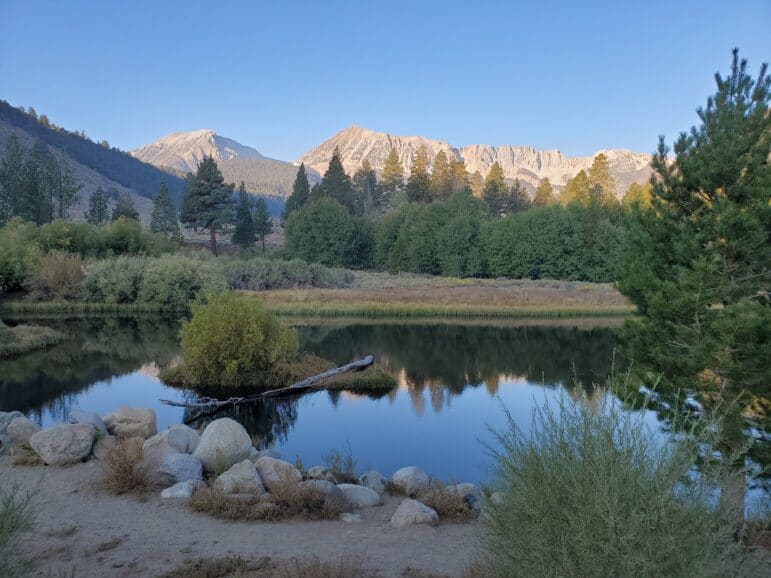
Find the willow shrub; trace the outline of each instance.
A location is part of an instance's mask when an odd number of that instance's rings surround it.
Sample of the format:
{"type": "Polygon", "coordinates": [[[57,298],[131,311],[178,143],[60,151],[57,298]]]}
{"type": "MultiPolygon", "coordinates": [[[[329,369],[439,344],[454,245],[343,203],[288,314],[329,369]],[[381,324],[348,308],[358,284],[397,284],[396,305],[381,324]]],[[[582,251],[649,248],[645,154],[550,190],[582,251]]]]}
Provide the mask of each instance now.
{"type": "Polygon", "coordinates": [[[286,384],[291,370],[291,365],[297,360],[298,340],[294,329],[285,325],[273,314],[265,310],[257,299],[232,292],[224,292],[209,295],[193,304],[193,317],[184,324],[181,333],[181,344],[184,363],[174,378],[192,386],[217,386],[228,387],[251,386],[274,387],[286,384]]]}
{"type": "Polygon", "coordinates": [[[700,440],[685,436],[663,440],[645,425],[642,412],[627,414],[610,400],[594,408],[564,400],[556,408],[547,406],[536,410],[530,435],[523,433],[509,416],[508,430],[497,435],[502,449],[497,452],[499,493],[487,506],[487,551],[494,575],[545,576],[677,576],[682,577],[733,576],[742,574],[741,553],[728,528],[713,509],[714,486],[703,476],[694,476],[700,440]]]}

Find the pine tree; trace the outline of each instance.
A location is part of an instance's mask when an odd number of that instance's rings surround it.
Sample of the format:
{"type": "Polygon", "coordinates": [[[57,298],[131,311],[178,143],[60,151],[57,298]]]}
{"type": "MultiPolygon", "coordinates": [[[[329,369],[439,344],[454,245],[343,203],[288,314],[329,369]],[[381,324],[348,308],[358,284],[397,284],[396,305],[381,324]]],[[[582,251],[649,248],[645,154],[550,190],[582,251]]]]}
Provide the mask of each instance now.
{"type": "Polygon", "coordinates": [[[242,181],[239,188],[234,221],[235,226],[232,238],[232,243],[239,246],[243,249],[247,249],[255,244],[257,235],[254,217],[254,202],[246,191],[244,182],[242,181]]]}
{"type": "Polygon", "coordinates": [[[430,200],[429,193],[428,154],[427,148],[421,145],[417,150],[414,156],[409,178],[406,187],[407,199],[413,202],[426,202],[430,200]]]}
{"type": "Polygon", "coordinates": [[[529,209],[531,205],[531,199],[524,185],[517,179],[512,187],[509,189],[508,196],[506,203],[507,214],[514,214],[529,209]]]}
{"type": "Polygon", "coordinates": [[[285,221],[288,216],[291,212],[299,209],[306,205],[310,199],[310,187],[305,168],[304,163],[301,163],[294,182],[292,192],[286,201],[284,210],[282,216],[282,221],[285,221]]]}
{"type": "Polygon", "coordinates": [[[484,195],[485,180],[479,171],[475,171],[472,175],[467,173],[467,179],[468,183],[472,196],[480,198],[484,195]]]}
{"type": "Polygon", "coordinates": [[[569,179],[559,198],[559,202],[564,205],[574,203],[578,203],[587,206],[590,200],[590,183],[587,175],[585,171],[581,170],[573,178],[569,179]]]}
{"type": "MultiPolygon", "coordinates": [[[[619,288],[637,308],[638,319],[627,322],[625,337],[627,351],[644,380],[653,373],[662,375],[656,393],[673,407],[686,407],[681,397],[695,395],[705,412],[719,410],[725,418],[718,449],[724,457],[744,444],[744,430],[749,427],[742,414],[760,396],[767,395],[771,369],[771,300],[768,295],[771,260],[771,205],[768,198],[771,187],[771,116],[769,112],[771,81],[764,63],[756,81],[747,73],[747,63],[734,52],[730,76],[716,75],[717,91],[698,112],[700,125],[681,135],[675,143],[673,161],[662,138],[652,162],[657,177],[653,183],[651,210],[632,210],[627,235],[627,246],[620,273],[619,288]]],[[[719,509],[734,520],[740,535],[744,511],[745,480],[741,460],[721,491],[719,509]]]]}
{"type": "Polygon", "coordinates": [[[368,160],[364,159],[361,167],[353,176],[352,183],[354,194],[354,200],[355,214],[362,215],[369,213],[378,207],[379,201],[379,195],[377,179],[375,172],[368,160]]]}
{"type": "Polygon", "coordinates": [[[622,207],[626,210],[628,210],[635,206],[647,209],[651,206],[652,198],[652,191],[650,183],[641,184],[639,183],[632,183],[624,194],[622,201],[622,207]]]}
{"type": "Polygon", "coordinates": [[[209,156],[205,156],[199,165],[195,175],[191,175],[188,179],[186,194],[183,201],[181,213],[181,221],[187,226],[194,229],[205,229],[209,231],[210,239],[210,247],[213,254],[217,256],[217,245],[216,232],[232,222],[232,211],[234,203],[233,194],[234,185],[225,183],[215,160],[209,156]]]}
{"type": "Polygon", "coordinates": [[[11,133],[8,138],[4,155],[0,164],[0,204],[7,219],[19,213],[24,180],[25,167],[24,154],[19,144],[15,133],[11,133]]]}
{"type": "Polygon", "coordinates": [[[150,228],[154,233],[163,234],[165,239],[177,237],[180,233],[177,211],[172,202],[166,182],[162,181],[156,194],[153,200],[153,207],[150,228]]]}
{"type": "Polygon", "coordinates": [[[485,180],[483,188],[483,197],[490,209],[490,213],[495,216],[502,216],[508,212],[507,202],[508,190],[501,165],[496,160],[491,167],[485,180]]]}
{"type": "Polygon", "coordinates": [[[452,159],[450,162],[450,167],[449,169],[451,182],[450,183],[450,189],[451,193],[455,193],[463,191],[470,191],[469,177],[464,161],[460,159],[452,159]]]}
{"type": "Polygon", "coordinates": [[[539,181],[533,201],[533,204],[540,207],[553,205],[555,201],[553,190],[550,182],[548,178],[544,178],[539,181]]]}
{"type": "MultiPolygon", "coordinates": [[[[452,192],[452,178],[451,167],[446,154],[442,149],[437,154],[434,160],[433,168],[430,179],[429,190],[431,198],[440,200],[448,197],[452,192]]],[[[465,167],[464,169],[464,177],[465,175],[465,167]]]]}
{"type": "Polygon", "coordinates": [[[380,182],[381,192],[381,198],[379,204],[384,207],[389,206],[392,196],[403,187],[404,170],[398,154],[395,148],[391,148],[384,165],[381,183],[380,182]]]}
{"type": "Polygon", "coordinates": [[[81,185],[77,183],[68,167],[66,165],[64,160],[60,160],[53,165],[54,174],[52,174],[54,190],[53,194],[56,216],[60,219],[67,219],[71,209],[77,201],[81,185]]]}
{"type": "Polygon", "coordinates": [[[101,225],[109,220],[109,210],[108,197],[101,187],[99,187],[89,196],[89,209],[83,214],[87,222],[93,225],[101,225]]]}
{"type": "Polygon", "coordinates": [[[256,234],[260,237],[263,251],[264,254],[266,248],[266,237],[273,232],[273,224],[265,199],[261,198],[257,198],[254,207],[253,217],[256,234]]]}
{"type": "Polygon", "coordinates": [[[119,194],[112,212],[111,219],[113,222],[120,218],[131,219],[139,221],[139,214],[136,208],[129,192],[124,191],[119,194]]]}
{"type": "Polygon", "coordinates": [[[589,170],[588,177],[590,193],[599,199],[600,204],[604,206],[608,206],[615,203],[615,182],[613,178],[610,174],[608,158],[602,152],[594,158],[593,163],[589,170]]]}
{"type": "Polygon", "coordinates": [[[327,170],[324,175],[321,184],[319,192],[322,196],[327,196],[337,201],[344,206],[350,211],[354,211],[353,190],[351,180],[343,168],[339,150],[335,148],[327,170]]]}

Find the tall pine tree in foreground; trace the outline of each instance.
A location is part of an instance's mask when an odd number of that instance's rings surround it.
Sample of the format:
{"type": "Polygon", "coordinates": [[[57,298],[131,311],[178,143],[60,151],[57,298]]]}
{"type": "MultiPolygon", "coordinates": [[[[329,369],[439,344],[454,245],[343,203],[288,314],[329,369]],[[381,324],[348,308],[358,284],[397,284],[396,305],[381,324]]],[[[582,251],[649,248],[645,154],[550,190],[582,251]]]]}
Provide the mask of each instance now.
{"type": "Polygon", "coordinates": [[[508,188],[505,182],[503,170],[500,164],[496,161],[492,165],[484,182],[483,191],[483,197],[489,206],[490,212],[493,216],[500,217],[508,212],[507,202],[508,188]]]}
{"type": "MultiPolygon", "coordinates": [[[[756,81],[747,73],[747,64],[735,50],[730,76],[716,75],[717,91],[698,112],[700,124],[678,137],[672,160],[662,138],[652,161],[656,174],[653,181],[651,209],[633,209],[618,287],[636,305],[639,316],[625,325],[626,350],[643,379],[661,375],[656,393],[674,408],[684,395],[694,395],[706,411],[721,411],[727,421],[718,448],[725,457],[742,444],[750,407],[762,408],[771,391],[771,304],[768,291],[771,284],[771,204],[768,197],[771,190],[771,117],[768,106],[771,82],[764,64],[756,81]]],[[[743,519],[745,479],[739,468],[721,491],[721,509],[740,527],[743,519]]]]}
{"type": "Polygon", "coordinates": [[[108,221],[110,217],[109,212],[108,196],[100,186],[89,196],[89,207],[84,216],[87,222],[93,225],[100,225],[108,221]]]}
{"type": "Polygon", "coordinates": [[[427,202],[430,200],[429,189],[430,180],[428,172],[428,151],[425,146],[421,146],[415,152],[408,181],[405,188],[408,200],[412,202],[427,202]]]}
{"type": "Polygon", "coordinates": [[[294,182],[292,192],[286,201],[284,210],[282,216],[282,221],[285,221],[289,214],[293,211],[298,210],[307,204],[310,198],[311,191],[305,168],[304,163],[301,163],[294,182]]]}
{"type": "Polygon", "coordinates": [[[265,199],[261,198],[257,198],[254,203],[253,218],[255,232],[261,241],[263,253],[265,253],[266,247],[266,237],[273,232],[273,222],[269,212],[265,199]]]}
{"type": "Polygon", "coordinates": [[[542,207],[552,205],[555,201],[552,186],[548,178],[545,177],[539,181],[533,201],[533,205],[542,207]]]}
{"type": "Polygon", "coordinates": [[[354,199],[352,183],[350,178],[345,171],[342,165],[339,149],[335,148],[327,170],[324,175],[318,193],[322,196],[327,196],[337,201],[350,211],[354,211],[354,199]]]}
{"type": "Polygon", "coordinates": [[[379,206],[379,195],[377,179],[375,172],[368,160],[364,159],[361,167],[353,176],[352,183],[354,194],[354,200],[355,214],[359,215],[363,215],[371,212],[379,206]]]}
{"type": "Polygon", "coordinates": [[[156,194],[153,200],[153,207],[150,228],[155,233],[162,234],[166,240],[180,234],[177,210],[172,202],[166,182],[162,181],[156,194]]]}
{"type": "Polygon", "coordinates": [[[205,156],[197,168],[196,174],[189,177],[180,215],[182,221],[188,228],[208,230],[210,239],[210,247],[212,254],[217,255],[217,231],[231,223],[234,202],[233,197],[234,184],[226,184],[215,160],[209,156],[205,156]]]}
{"type": "Polygon", "coordinates": [[[239,246],[243,249],[247,249],[255,244],[256,240],[256,231],[255,222],[253,216],[253,209],[254,203],[252,199],[246,191],[244,182],[242,181],[239,188],[238,197],[235,211],[234,230],[232,237],[232,243],[239,246]]]}

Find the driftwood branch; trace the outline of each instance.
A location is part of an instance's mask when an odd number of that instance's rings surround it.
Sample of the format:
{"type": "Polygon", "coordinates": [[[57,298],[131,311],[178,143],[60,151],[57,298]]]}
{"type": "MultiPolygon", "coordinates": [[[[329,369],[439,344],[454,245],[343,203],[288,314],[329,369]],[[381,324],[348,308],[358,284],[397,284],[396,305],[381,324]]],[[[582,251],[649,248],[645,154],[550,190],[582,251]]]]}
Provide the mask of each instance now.
{"type": "Polygon", "coordinates": [[[223,400],[205,397],[200,397],[190,402],[181,402],[163,399],[158,400],[163,404],[173,406],[199,410],[195,419],[218,412],[229,407],[256,402],[260,400],[284,396],[302,394],[312,390],[323,389],[331,378],[341,374],[361,371],[372,365],[374,359],[371,354],[364,358],[310,377],[286,387],[267,391],[250,396],[240,397],[233,397],[223,400]]]}

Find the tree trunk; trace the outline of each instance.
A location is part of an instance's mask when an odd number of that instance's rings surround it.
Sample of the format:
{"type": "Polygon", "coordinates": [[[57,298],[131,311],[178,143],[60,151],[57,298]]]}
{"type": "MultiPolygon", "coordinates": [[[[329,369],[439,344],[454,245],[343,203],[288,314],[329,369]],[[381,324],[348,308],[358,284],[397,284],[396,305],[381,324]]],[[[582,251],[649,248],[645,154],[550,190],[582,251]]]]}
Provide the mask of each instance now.
{"type": "Polygon", "coordinates": [[[261,234],[262,246],[263,253],[265,253],[266,248],[265,243],[265,235],[263,234],[262,236],[261,234]]]}
{"type": "Polygon", "coordinates": [[[215,227],[212,223],[209,228],[210,228],[210,248],[213,255],[217,257],[217,252],[216,231],[215,227]]]}

